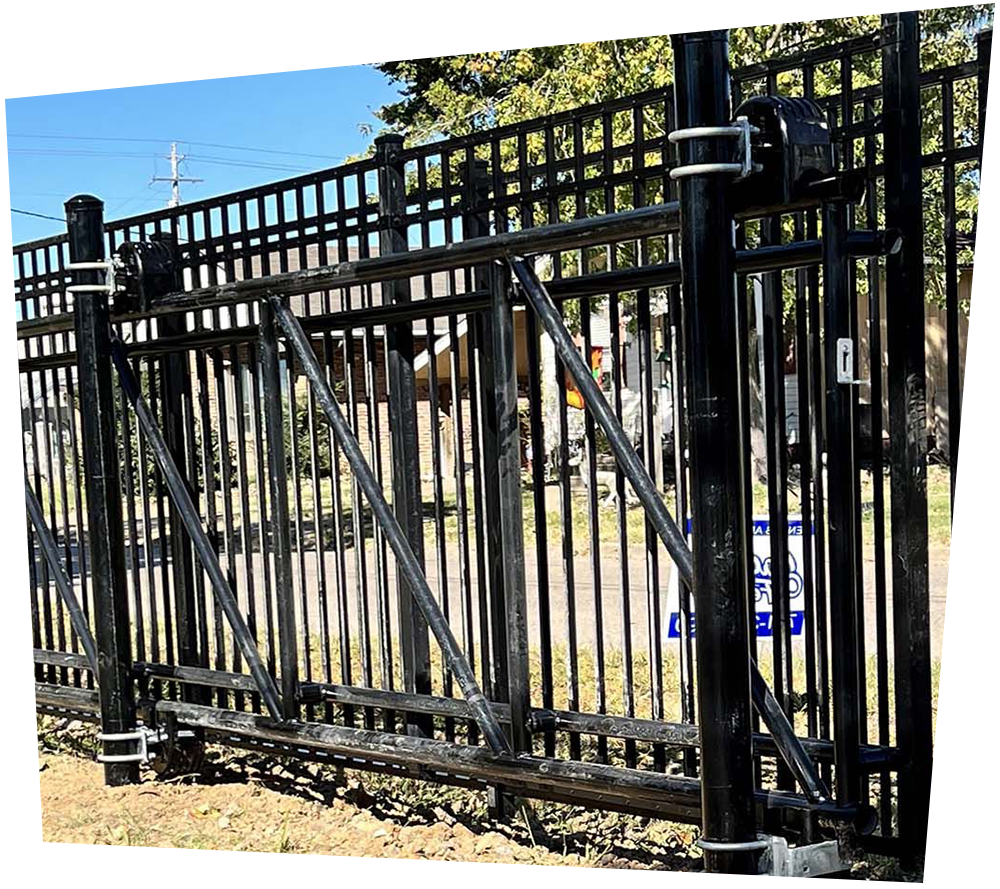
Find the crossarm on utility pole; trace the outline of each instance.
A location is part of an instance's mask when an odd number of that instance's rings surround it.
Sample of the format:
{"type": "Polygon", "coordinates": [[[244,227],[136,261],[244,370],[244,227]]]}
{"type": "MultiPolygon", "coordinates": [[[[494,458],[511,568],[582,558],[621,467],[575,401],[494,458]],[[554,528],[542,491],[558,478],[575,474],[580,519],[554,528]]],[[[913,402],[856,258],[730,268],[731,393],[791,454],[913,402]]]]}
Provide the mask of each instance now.
{"type": "Polygon", "coordinates": [[[27,512],[38,537],[40,549],[53,575],[57,588],[67,607],[72,627],[81,641],[83,648],[96,680],[98,676],[98,661],[96,644],[73,588],[71,581],[59,559],[57,544],[45,521],[41,506],[26,477],[25,482],[25,492],[27,512]]]}
{"type": "Polygon", "coordinates": [[[235,640],[249,667],[251,675],[266,707],[276,720],[284,721],[275,682],[263,664],[255,642],[244,619],[235,596],[227,580],[189,492],[187,484],[172,458],[166,442],[146,401],[120,341],[113,339],[111,346],[111,355],[124,391],[166,483],[172,503],[176,508],[187,532],[210,579],[216,597],[230,625],[235,640]]]}
{"type": "Polygon", "coordinates": [[[455,676],[471,711],[491,748],[497,753],[510,753],[510,747],[498,720],[476,680],[472,670],[431,591],[420,563],[416,557],[361,450],[360,446],[338,404],[328,381],[298,320],[290,309],[279,297],[271,296],[268,301],[307,377],[315,395],[331,426],[335,437],[372,508],[374,519],[381,527],[417,604],[440,645],[446,664],[455,676]]]}
{"type": "MultiPolygon", "coordinates": [[[[530,305],[553,342],[557,355],[572,377],[586,405],[603,430],[619,465],[635,491],[645,511],[677,567],[682,582],[690,588],[695,589],[692,554],[687,542],[656,489],[655,484],[630,444],[622,426],[584,361],[550,296],[534,270],[524,259],[512,258],[510,264],[530,305]]],[[[751,660],[753,702],[772,736],[783,759],[799,780],[807,794],[816,801],[826,800],[829,792],[755,663],[751,660]]]]}

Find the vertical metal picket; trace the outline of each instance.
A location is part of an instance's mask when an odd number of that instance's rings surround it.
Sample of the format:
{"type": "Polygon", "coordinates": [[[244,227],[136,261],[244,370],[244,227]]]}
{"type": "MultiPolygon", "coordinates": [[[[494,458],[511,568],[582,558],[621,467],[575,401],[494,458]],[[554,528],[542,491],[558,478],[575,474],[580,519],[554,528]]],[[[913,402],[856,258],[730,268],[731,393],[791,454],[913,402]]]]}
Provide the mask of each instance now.
{"type": "MultiPolygon", "coordinates": [[[[93,584],[102,734],[119,735],[136,730],[136,711],[132,661],[131,635],[121,498],[114,387],[111,368],[108,293],[98,290],[75,293],[74,308],[88,528],[88,543],[93,584]]],[[[91,195],[77,195],[65,203],[71,263],[99,263],[105,259],[103,216],[103,202],[91,195]]],[[[139,781],[137,761],[104,763],[105,783],[111,787],[139,781]]],[[[104,741],[104,755],[117,757],[135,754],[135,741],[104,741]]],[[[73,274],[77,285],[101,287],[105,276],[98,270],[82,270],[73,274]]]]}
{"type": "MultiPolygon", "coordinates": [[[[273,536],[274,569],[280,667],[281,671],[281,713],[287,720],[298,716],[298,689],[299,683],[298,646],[292,575],[290,521],[288,504],[287,471],[283,424],[281,371],[279,360],[276,324],[270,307],[263,300],[259,307],[259,357],[267,441],[271,531],[273,536]]],[[[302,546],[301,537],[296,544],[302,546]]]]}
{"type": "Polygon", "coordinates": [[[528,620],[525,575],[524,536],[520,475],[520,447],[515,326],[511,299],[512,285],[509,266],[493,265],[491,269],[493,348],[495,358],[494,377],[497,416],[498,474],[505,612],[503,625],[508,677],[508,698],[511,710],[510,742],[515,753],[531,752],[531,739],[528,727],[530,708],[530,678],[528,652],[528,620]]]}
{"type": "MultiPolygon", "coordinates": [[[[394,512],[417,559],[424,565],[424,546],[418,437],[413,332],[409,321],[388,325],[386,334],[394,512]]],[[[380,256],[407,251],[405,168],[399,156],[404,138],[395,134],[387,134],[375,139],[380,217],[379,246],[380,256]]],[[[409,586],[400,572],[397,582],[404,690],[412,694],[430,694],[432,686],[428,627],[424,617],[414,603],[409,586]]],[[[406,279],[382,283],[383,302],[389,305],[410,302],[410,282],[406,279]]],[[[407,733],[433,737],[433,718],[425,714],[406,713],[407,733]]]]}
{"type": "MultiPolygon", "coordinates": [[[[510,278],[505,270],[481,266],[474,269],[473,284],[478,289],[490,289],[493,298],[490,313],[478,313],[469,319],[470,363],[477,354],[479,367],[470,369],[470,387],[478,383],[481,421],[482,461],[473,471],[482,482],[482,515],[485,521],[481,538],[486,550],[486,575],[488,579],[490,639],[483,639],[484,686],[493,701],[512,704],[512,719],[510,739],[516,752],[532,749],[527,727],[529,701],[522,694],[527,694],[528,684],[526,605],[523,600],[524,582],[524,544],[513,544],[521,566],[508,564],[507,537],[514,534],[514,524],[503,525],[506,507],[516,508],[519,522],[521,514],[519,478],[515,476],[516,504],[505,502],[512,493],[508,467],[500,468],[501,454],[507,445],[502,436],[508,384],[513,385],[514,436],[518,436],[516,362],[512,367],[512,380],[508,381],[496,370],[501,340],[509,343],[512,361],[514,344],[512,314],[508,324],[510,278]],[[523,645],[524,666],[515,663],[511,674],[511,662],[520,660],[507,643],[523,645]],[[508,637],[508,620],[513,609],[515,637],[508,637]],[[507,600],[507,582],[515,583],[514,600],[507,600]]],[[[468,172],[467,213],[464,220],[467,238],[483,237],[491,233],[487,208],[491,178],[488,162],[470,157],[466,166],[468,172]]],[[[502,785],[495,784],[487,790],[490,816],[499,821],[507,820],[511,809],[502,785]]],[[[519,446],[513,449],[515,471],[519,473],[519,446]]]]}
{"type": "Polygon", "coordinates": [[[982,161],[982,149],[984,142],[986,111],[992,42],[992,29],[978,33],[977,38],[977,86],[978,108],[978,144],[980,156],[980,164],[982,161]]]}

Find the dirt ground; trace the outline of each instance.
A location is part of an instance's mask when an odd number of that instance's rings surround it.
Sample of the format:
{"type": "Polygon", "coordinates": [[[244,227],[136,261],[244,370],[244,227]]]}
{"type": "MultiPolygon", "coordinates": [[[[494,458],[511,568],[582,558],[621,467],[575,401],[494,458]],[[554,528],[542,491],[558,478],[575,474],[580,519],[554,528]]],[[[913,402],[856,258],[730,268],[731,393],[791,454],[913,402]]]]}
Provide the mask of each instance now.
{"type": "MultiPolygon", "coordinates": [[[[146,771],[140,784],[121,788],[104,787],[102,767],[94,760],[94,728],[77,724],[66,726],[49,719],[39,720],[39,768],[43,841],[52,842],[271,852],[678,871],[701,871],[701,853],[693,843],[698,831],[691,826],[521,799],[506,824],[490,819],[484,793],[392,777],[267,758],[259,754],[209,746],[201,775],[165,781],[146,771]]],[[[857,879],[913,879],[887,860],[868,858],[854,862],[850,876],[857,879]]]]}
{"type": "Polygon", "coordinates": [[[568,823],[566,836],[540,835],[533,844],[523,818],[535,818],[522,809],[511,828],[475,818],[453,799],[442,800],[440,805],[405,802],[390,793],[370,794],[365,776],[353,774],[339,783],[326,783],[316,767],[256,766],[231,760],[220,767],[203,783],[158,781],[148,772],[139,786],[105,788],[100,764],[71,754],[39,754],[43,841],[96,844],[318,854],[552,865],[681,870],[701,870],[700,854],[686,849],[693,831],[664,825],[640,837],[618,830],[604,846],[588,844],[568,823]]]}

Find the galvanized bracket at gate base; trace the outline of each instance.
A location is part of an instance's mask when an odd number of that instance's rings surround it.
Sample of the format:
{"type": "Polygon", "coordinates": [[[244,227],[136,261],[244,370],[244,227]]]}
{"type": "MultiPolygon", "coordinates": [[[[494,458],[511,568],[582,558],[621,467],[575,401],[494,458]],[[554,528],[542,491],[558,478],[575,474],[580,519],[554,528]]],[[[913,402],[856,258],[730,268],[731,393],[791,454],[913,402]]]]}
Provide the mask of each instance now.
{"type": "Polygon", "coordinates": [[[797,877],[817,877],[845,872],[850,862],[842,855],[840,842],[832,840],[798,846],[790,846],[785,838],[780,836],[768,836],[769,843],[760,861],[761,873],[772,876],[797,877]]]}
{"type": "Polygon", "coordinates": [[[762,875],[792,877],[817,877],[840,873],[847,869],[848,862],[841,853],[841,844],[837,839],[795,846],[791,846],[785,837],[760,833],[756,839],[740,842],[721,842],[699,839],[694,843],[704,851],[720,853],[762,852],[758,862],[758,873],[762,875]]]}
{"type": "Polygon", "coordinates": [[[103,742],[122,742],[135,741],[137,746],[136,752],[127,754],[98,754],[97,761],[105,763],[124,763],[137,762],[143,764],[147,764],[154,758],[150,751],[150,747],[161,745],[171,740],[188,739],[195,737],[195,732],[188,730],[178,730],[172,733],[165,727],[153,728],[140,723],[134,731],[115,733],[98,733],[97,738],[103,742]]]}

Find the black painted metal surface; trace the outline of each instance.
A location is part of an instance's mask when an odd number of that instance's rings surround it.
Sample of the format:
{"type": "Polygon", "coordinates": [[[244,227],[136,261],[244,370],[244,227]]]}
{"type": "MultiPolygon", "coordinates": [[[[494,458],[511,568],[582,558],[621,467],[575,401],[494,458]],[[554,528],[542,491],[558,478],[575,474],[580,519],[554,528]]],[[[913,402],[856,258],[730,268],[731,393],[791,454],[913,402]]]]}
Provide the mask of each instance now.
{"type": "MultiPolygon", "coordinates": [[[[757,828],[777,825],[761,807],[762,794],[786,807],[780,828],[806,839],[821,832],[827,785],[863,814],[878,787],[883,847],[920,856],[930,761],[926,501],[920,477],[927,449],[919,407],[923,333],[914,250],[924,233],[911,205],[922,170],[943,208],[941,267],[947,326],[948,446],[957,456],[961,290],[971,238],[955,190],[979,161],[990,39],[979,38],[978,56],[940,70],[914,73],[913,14],[877,35],[735,72],[732,101],[786,89],[816,101],[827,115],[838,168],[887,185],[849,209],[838,247],[819,224],[820,202],[797,206],[784,223],[737,212],[737,250],[709,270],[741,281],[724,386],[738,407],[726,425],[695,398],[691,374],[723,369],[687,340],[694,328],[718,335],[681,286],[678,186],[668,176],[681,160],[665,134],[678,127],[671,87],[427,146],[382,145],[376,158],[107,225],[107,249],[166,236],[177,244],[179,290],[152,292],[145,306],[113,300],[106,317],[126,348],[134,386],[165,441],[246,632],[240,645],[171,503],[169,484],[121,389],[103,404],[116,447],[120,541],[108,552],[84,506],[83,465],[93,434],[85,411],[100,386],[82,369],[97,346],[73,331],[91,298],[69,293],[67,240],[61,237],[14,248],[26,472],[85,620],[117,655],[109,668],[125,688],[136,675],[143,697],[254,715],[268,706],[247,670],[247,643],[280,693],[281,716],[310,725],[409,733],[478,750],[483,712],[494,712],[516,752],[568,764],[587,761],[656,778],[675,760],[695,790],[678,805],[653,810],[700,822],[701,742],[723,757],[752,744],[750,781],[723,782],[757,828]],[[745,526],[743,615],[755,611],[749,559],[750,487],[767,483],[771,523],[802,515],[801,598],[779,575],[771,586],[773,621],[746,628],[745,662],[715,662],[732,707],[755,706],[733,745],[706,737],[702,644],[692,625],[706,589],[687,556],[705,519],[745,526]],[[374,521],[340,440],[328,430],[315,385],[275,324],[267,294],[283,296],[346,423],[423,564],[426,585],[488,707],[476,715],[457,696],[454,671],[419,640],[427,637],[381,523],[374,521]],[[771,466],[742,465],[731,508],[713,509],[691,467],[698,451],[713,465],[747,452],[754,403],[760,408],[771,466]],[[845,334],[867,341],[848,419],[830,409],[823,343],[846,317],[845,334]],[[918,137],[889,128],[890,115],[911,114],[920,94],[940,111],[940,151],[922,155],[918,137]],[[546,325],[494,265],[510,258],[535,271],[551,299],[546,325]],[[858,481],[872,473],[875,576],[871,591],[856,579],[863,545],[858,481]],[[582,413],[566,402],[567,361],[587,376],[595,347],[603,370],[582,413]],[[951,131],[971,84],[979,87],[979,134],[951,131]],[[856,88],[850,75],[858,58],[880,53],[885,83],[856,88]],[[102,617],[110,603],[131,621],[112,639],[102,617]],[[625,462],[609,460],[606,428],[630,426],[636,433],[613,439],[625,462]],[[797,400],[797,424],[782,422],[786,379],[797,400]],[[892,530],[892,643],[884,530],[892,530]],[[556,320],[570,331],[561,357],[546,332],[556,320]],[[893,523],[886,514],[880,482],[888,470],[892,481],[893,523]],[[649,517],[632,500],[631,478],[640,480],[649,517]],[[757,292],[768,321],[758,341],[757,292]],[[831,320],[830,286],[845,297],[831,320]],[[891,802],[898,795],[902,811],[897,835],[891,802]],[[875,371],[888,355],[887,386],[875,371]],[[882,210],[891,233],[876,233],[882,210]]],[[[96,686],[51,558],[33,527],[29,529],[35,680],[83,694],[96,686]]],[[[636,811],[650,802],[600,785],[603,773],[543,786],[492,766],[471,785],[636,811]]],[[[72,694],[48,690],[44,710],[73,709],[72,694]]],[[[772,538],[772,564],[785,558],[781,535],[772,538]]],[[[108,324],[90,317],[89,336],[102,337],[108,324]]]]}

